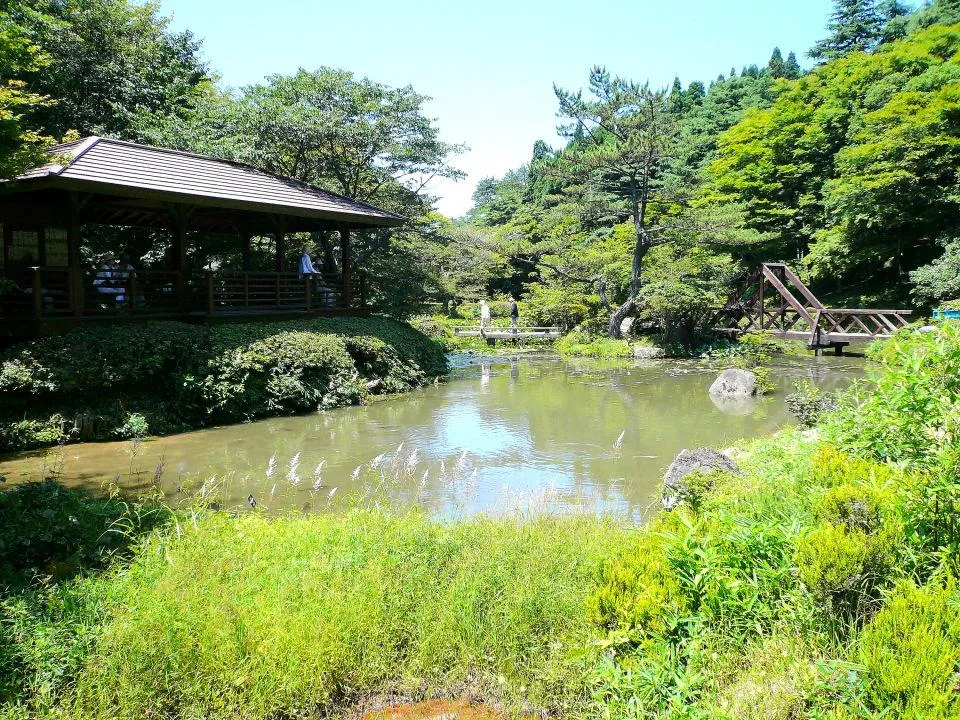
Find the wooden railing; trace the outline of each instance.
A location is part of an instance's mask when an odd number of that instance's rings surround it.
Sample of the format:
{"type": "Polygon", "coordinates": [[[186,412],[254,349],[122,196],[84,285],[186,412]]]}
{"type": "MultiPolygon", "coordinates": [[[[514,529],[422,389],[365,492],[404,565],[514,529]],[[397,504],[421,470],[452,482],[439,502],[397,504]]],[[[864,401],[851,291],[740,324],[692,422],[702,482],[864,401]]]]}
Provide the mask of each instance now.
{"type": "Polygon", "coordinates": [[[298,273],[228,271],[212,272],[196,275],[164,270],[99,270],[79,271],[74,269],[41,267],[6,273],[2,276],[7,282],[0,286],[0,318],[36,318],[102,315],[156,315],[283,312],[288,311],[317,311],[364,307],[365,286],[361,275],[351,277],[349,302],[345,301],[344,286],[339,275],[331,273],[302,278],[298,273]]]}
{"type": "Polygon", "coordinates": [[[743,332],[764,331],[783,338],[805,340],[812,346],[887,338],[910,322],[911,312],[907,310],[850,308],[826,308],[789,267],[781,263],[765,263],[728,300],[725,307],[718,311],[714,319],[714,326],[720,330],[738,334],[743,332]]]}

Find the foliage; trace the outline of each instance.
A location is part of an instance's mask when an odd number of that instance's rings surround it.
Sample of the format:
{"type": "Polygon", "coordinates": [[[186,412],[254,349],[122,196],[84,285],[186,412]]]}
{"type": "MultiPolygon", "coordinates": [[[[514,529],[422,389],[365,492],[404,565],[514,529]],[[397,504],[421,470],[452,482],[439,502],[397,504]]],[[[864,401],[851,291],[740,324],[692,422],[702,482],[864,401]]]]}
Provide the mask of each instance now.
{"type": "Polygon", "coordinates": [[[839,409],[827,425],[827,431],[841,446],[853,453],[919,468],[942,467],[950,470],[956,467],[958,445],[957,437],[960,408],[958,404],[958,386],[960,376],[960,324],[947,322],[937,325],[933,332],[912,329],[903,331],[873,350],[873,357],[880,364],[867,385],[862,385],[844,398],[839,409]]]}
{"type": "Polygon", "coordinates": [[[258,416],[310,411],[362,401],[367,395],[400,392],[421,386],[447,371],[443,348],[408,326],[384,319],[327,318],[279,323],[227,324],[209,327],[170,322],[84,328],[62,336],[42,338],[8,350],[0,366],[1,414],[0,447],[20,448],[77,439],[142,436],[148,432],[165,433],[217,422],[230,422],[258,416]]]}
{"type": "Polygon", "coordinates": [[[919,267],[910,273],[910,280],[914,284],[913,295],[921,303],[929,305],[939,302],[960,299],[960,240],[956,239],[940,240],[943,247],[943,254],[930,263],[919,267]]]}
{"type": "Polygon", "coordinates": [[[42,164],[45,158],[44,147],[52,143],[52,139],[43,135],[27,123],[25,116],[49,105],[51,100],[41,93],[31,91],[19,75],[40,70],[50,61],[40,50],[21,26],[17,25],[9,12],[0,9],[0,179],[10,179],[27,169],[42,164]]]}
{"type": "Polygon", "coordinates": [[[72,130],[84,135],[103,134],[126,139],[140,139],[139,124],[144,115],[176,112],[207,77],[206,66],[199,57],[199,45],[190,32],[174,33],[169,28],[170,19],[160,15],[157,3],[140,4],[125,0],[98,0],[94,2],[79,0],[26,0],[7,4],[9,17],[47,59],[44,67],[22,68],[14,74],[14,79],[26,82],[33,92],[54,99],[56,103],[36,108],[29,116],[30,125],[60,137],[72,130]]]}
{"type": "Polygon", "coordinates": [[[114,558],[126,552],[132,537],[153,528],[165,520],[164,512],[146,505],[130,504],[117,497],[94,498],[84,490],[67,488],[51,479],[42,482],[22,484],[0,494],[0,595],[5,588],[23,586],[36,575],[54,576],[62,579],[83,571],[102,569],[114,558]]]}
{"type": "Polygon", "coordinates": [[[865,629],[861,639],[861,659],[871,678],[869,694],[877,707],[888,707],[899,717],[953,717],[960,709],[955,686],[957,669],[960,665],[960,620],[955,583],[943,585],[936,583],[921,587],[907,581],[897,589],[886,606],[865,629]]]}
{"type": "Polygon", "coordinates": [[[809,55],[813,59],[823,61],[836,59],[854,51],[866,52],[871,50],[882,41],[896,39],[902,28],[901,18],[909,13],[907,8],[897,0],[888,0],[884,3],[873,0],[834,0],[835,8],[828,25],[830,36],[820,41],[810,50],[809,55]]]}
{"type": "Polygon", "coordinates": [[[771,108],[753,111],[720,138],[717,159],[710,165],[712,201],[727,200],[744,206],[748,225],[772,234],[773,241],[764,246],[766,257],[801,257],[812,278],[840,277],[880,283],[900,281],[900,273],[930,261],[936,254],[935,238],[955,227],[958,207],[953,191],[958,147],[953,119],[957,106],[957,50],[960,46],[960,27],[936,25],[880,47],[872,54],[850,53],[782,87],[771,108]]]}
{"type": "Polygon", "coordinates": [[[833,393],[826,393],[807,381],[799,380],[793,383],[794,391],[785,397],[785,401],[792,414],[796,417],[801,426],[810,428],[818,424],[827,412],[836,409],[837,399],[833,393]]]}
{"type": "Polygon", "coordinates": [[[595,337],[581,331],[573,331],[560,339],[555,345],[556,350],[563,355],[580,356],[611,359],[616,358],[627,358],[633,356],[633,346],[627,340],[604,337],[595,337]]]}

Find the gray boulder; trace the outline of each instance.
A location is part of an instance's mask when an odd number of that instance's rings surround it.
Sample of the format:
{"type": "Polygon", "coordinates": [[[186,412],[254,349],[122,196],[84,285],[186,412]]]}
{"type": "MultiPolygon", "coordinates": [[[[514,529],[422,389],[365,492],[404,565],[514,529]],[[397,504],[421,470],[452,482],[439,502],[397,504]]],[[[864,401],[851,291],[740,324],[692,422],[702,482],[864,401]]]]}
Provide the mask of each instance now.
{"type": "Polygon", "coordinates": [[[628,337],[631,335],[635,321],[635,317],[626,317],[621,321],[620,326],[620,332],[623,337],[628,337]]]}
{"type": "Polygon", "coordinates": [[[727,456],[711,448],[701,447],[693,450],[684,449],[676,457],[666,471],[663,481],[664,487],[662,497],[662,504],[665,509],[670,510],[685,499],[689,490],[687,479],[692,473],[707,473],[713,471],[720,471],[741,474],[739,467],[727,456]]]}
{"type": "Polygon", "coordinates": [[[657,359],[664,358],[666,354],[662,348],[639,345],[635,345],[633,349],[633,356],[638,359],[657,359]]]}
{"type": "Polygon", "coordinates": [[[757,382],[756,375],[748,370],[730,368],[723,371],[710,387],[709,394],[729,398],[741,398],[753,396],[757,393],[757,382]]]}

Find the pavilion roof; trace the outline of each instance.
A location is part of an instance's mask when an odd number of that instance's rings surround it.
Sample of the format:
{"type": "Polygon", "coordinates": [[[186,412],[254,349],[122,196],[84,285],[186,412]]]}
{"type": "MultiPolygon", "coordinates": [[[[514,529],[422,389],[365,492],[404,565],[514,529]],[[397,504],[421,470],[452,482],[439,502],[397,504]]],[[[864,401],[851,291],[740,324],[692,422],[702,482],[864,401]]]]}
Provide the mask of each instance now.
{"type": "Polygon", "coordinates": [[[406,220],[401,216],[302,182],[260,170],[244,163],[102,137],[93,136],[49,148],[52,162],[22,174],[9,189],[16,192],[38,189],[64,189],[159,202],[182,203],[212,210],[261,213],[355,226],[398,226],[406,220]]]}

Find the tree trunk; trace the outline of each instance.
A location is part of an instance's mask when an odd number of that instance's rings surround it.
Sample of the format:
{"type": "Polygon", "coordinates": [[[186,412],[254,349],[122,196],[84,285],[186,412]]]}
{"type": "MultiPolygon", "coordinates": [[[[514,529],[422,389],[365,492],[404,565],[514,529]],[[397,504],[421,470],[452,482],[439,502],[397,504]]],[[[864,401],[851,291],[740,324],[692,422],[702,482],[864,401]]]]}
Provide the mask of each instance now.
{"type": "Polygon", "coordinates": [[[635,297],[629,297],[627,301],[613,311],[610,316],[608,330],[608,334],[610,338],[618,339],[622,337],[620,326],[624,319],[629,316],[635,307],[635,297]]]}

